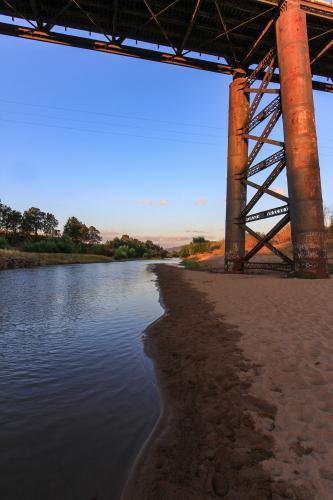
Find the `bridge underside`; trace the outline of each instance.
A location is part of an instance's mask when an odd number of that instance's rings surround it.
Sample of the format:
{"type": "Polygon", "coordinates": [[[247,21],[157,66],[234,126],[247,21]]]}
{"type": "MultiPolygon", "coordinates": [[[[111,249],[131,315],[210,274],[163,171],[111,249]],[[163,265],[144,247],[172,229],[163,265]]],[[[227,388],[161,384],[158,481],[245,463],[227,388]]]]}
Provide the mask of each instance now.
{"type": "Polygon", "coordinates": [[[242,272],[247,268],[275,268],[279,270],[294,270],[295,274],[328,277],[319,166],[312,89],[333,92],[333,4],[311,0],[136,0],[2,0],[0,6],[0,34],[122,55],[232,75],[233,81],[230,86],[227,212],[226,221],[226,272],[242,272]],[[286,255],[272,244],[273,238],[290,222],[293,246],[293,259],[286,255]],[[251,228],[250,223],[271,217],[281,217],[265,236],[251,228]],[[260,263],[251,259],[265,246],[280,259],[280,263],[260,263]],[[288,195],[277,192],[271,185],[283,171],[287,171],[288,195]],[[267,197],[278,199],[283,204],[275,208],[252,210],[267,197]],[[271,139],[270,135],[281,117],[283,124],[284,140],[271,139]],[[245,253],[245,235],[247,231],[257,242],[249,252],[245,253]],[[259,183],[249,178],[269,172],[267,178],[259,183]],[[247,200],[248,187],[255,191],[251,199],[247,200]],[[265,156],[265,148],[279,148],[265,156]]]}
{"type": "MultiPolygon", "coordinates": [[[[274,22],[279,12],[279,0],[75,0],[0,0],[0,15],[5,16],[0,23],[0,34],[15,36],[151,60],[229,74],[233,74],[234,67],[248,69],[259,62],[275,43],[274,22]]],[[[302,0],[301,5],[308,18],[308,28],[313,74],[330,79],[333,74],[332,46],[327,46],[332,39],[333,27],[333,6],[308,0],[302,0]]],[[[333,84],[318,81],[317,89],[333,91],[333,84]]]]}

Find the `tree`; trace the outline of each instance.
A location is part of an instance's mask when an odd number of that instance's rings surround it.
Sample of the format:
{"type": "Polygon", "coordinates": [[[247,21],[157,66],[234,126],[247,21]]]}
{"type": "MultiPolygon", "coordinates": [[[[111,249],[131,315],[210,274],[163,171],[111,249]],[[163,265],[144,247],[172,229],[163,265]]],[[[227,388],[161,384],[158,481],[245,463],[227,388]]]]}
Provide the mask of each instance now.
{"type": "Polygon", "coordinates": [[[22,220],[22,216],[21,212],[12,209],[8,212],[7,217],[7,228],[15,234],[20,229],[22,220]]]}
{"type": "Polygon", "coordinates": [[[63,232],[63,236],[66,236],[77,242],[82,243],[99,243],[102,239],[98,230],[94,226],[90,226],[89,228],[75,217],[70,217],[65,224],[63,232]]]}
{"type": "Polygon", "coordinates": [[[116,237],[112,240],[108,240],[106,241],[106,245],[111,247],[115,249],[122,245],[122,240],[118,237],[116,237]]]}
{"type": "Polygon", "coordinates": [[[4,212],[6,205],[4,205],[1,201],[0,199],[0,230],[3,230],[4,228],[4,212]]]}
{"type": "Polygon", "coordinates": [[[192,242],[195,243],[205,243],[207,241],[204,236],[200,236],[196,237],[193,237],[193,238],[192,242]]]}
{"type": "Polygon", "coordinates": [[[24,212],[22,220],[22,231],[29,234],[33,232],[37,236],[39,230],[42,230],[44,222],[45,217],[45,213],[40,210],[40,209],[36,207],[32,207],[28,209],[28,210],[24,212]]]}
{"type": "Polygon", "coordinates": [[[87,236],[88,230],[87,226],[77,219],[77,218],[73,216],[69,218],[68,219],[64,227],[63,234],[63,236],[67,236],[75,241],[80,242],[85,241],[87,236]]]}
{"type": "Polygon", "coordinates": [[[12,209],[8,206],[0,202],[0,229],[1,229],[7,232],[10,228],[9,223],[10,215],[12,211],[12,209]]]}
{"type": "Polygon", "coordinates": [[[94,227],[95,226],[90,226],[88,229],[88,235],[87,237],[88,243],[92,244],[96,244],[101,242],[102,240],[102,236],[101,238],[99,230],[94,227]]]}
{"type": "Polygon", "coordinates": [[[43,225],[43,230],[46,235],[56,236],[56,229],[58,225],[58,221],[52,213],[46,213],[44,218],[43,225]]]}
{"type": "Polygon", "coordinates": [[[168,254],[168,252],[158,245],[154,244],[150,239],[145,242],[140,241],[136,238],[133,238],[127,235],[124,235],[120,238],[116,237],[112,240],[106,242],[104,246],[108,248],[109,252],[112,248],[115,258],[119,258],[123,259],[130,258],[153,258],[166,257],[168,254]]]}

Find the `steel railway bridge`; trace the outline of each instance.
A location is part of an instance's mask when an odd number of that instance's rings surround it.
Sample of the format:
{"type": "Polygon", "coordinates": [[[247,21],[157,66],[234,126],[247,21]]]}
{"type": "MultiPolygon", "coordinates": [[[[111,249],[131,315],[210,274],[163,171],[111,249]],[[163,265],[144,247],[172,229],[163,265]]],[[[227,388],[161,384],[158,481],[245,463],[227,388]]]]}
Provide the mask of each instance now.
{"type": "Polygon", "coordinates": [[[250,268],[264,268],[294,271],[296,275],[309,275],[320,278],[328,277],[319,163],[313,97],[313,89],[333,93],[333,4],[323,0],[62,0],[0,0],[0,34],[139,58],[230,75],[228,162],[226,212],[226,241],[225,272],[238,273],[250,268]],[[272,244],[272,240],[289,222],[291,226],[293,249],[292,259],[272,244]],[[280,215],[279,221],[263,236],[255,232],[250,226],[251,222],[280,215]],[[279,262],[265,264],[251,260],[264,245],[279,257],[279,262]],[[287,174],[288,197],[269,188],[284,170],[287,174]],[[272,197],[281,204],[276,208],[257,212],[254,208],[264,195],[272,197]],[[281,116],[283,124],[284,141],[273,139],[271,134],[281,116]],[[258,241],[250,251],[245,252],[245,235],[246,231],[258,241]],[[268,172],[266,180],[259,184],[251,178],[264,171],[268,172]],[[247,186],[255,190],[255,194],[247,200],[247,186]],[[268,147],[271,151],[265,159],[264,152],[268,147]]]}

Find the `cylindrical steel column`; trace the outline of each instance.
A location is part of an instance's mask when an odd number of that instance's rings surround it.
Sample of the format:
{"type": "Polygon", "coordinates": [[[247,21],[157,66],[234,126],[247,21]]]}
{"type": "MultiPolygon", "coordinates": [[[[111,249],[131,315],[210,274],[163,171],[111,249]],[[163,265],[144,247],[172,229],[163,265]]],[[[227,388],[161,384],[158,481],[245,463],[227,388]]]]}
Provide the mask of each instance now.
{"type": "Polygon", "coordinates": [[[300,275],[305,274],[320,278],[328,278],[323,211],[320,176],[312,86],[312,79],[309,55],[306,15],[300,8],[300,0],[287,0],[282,6],[280,16],[276,24],[277,46],[280,79],[283,123],[287,166],[287,174],[290,203],[290,212],[295,272],[300,275]]]}
{"type": "Polygon", "coordinates": [[[243,138],[244,129],[248,121],[249,113],[249,101],[248,94],[243,91],[246,85],[245,78],[237,76],[230,85],[229,104],[228,156],[227,187],[226,210],[225,247],[225,272],[238,273],[242,272],[244,268],[245,238],[245,230],[237,222],[242,211],[246,204],[246,186],[241,183],[241,172],[246,168],[248,159],[248,145],[247,140],[243,138]]]}

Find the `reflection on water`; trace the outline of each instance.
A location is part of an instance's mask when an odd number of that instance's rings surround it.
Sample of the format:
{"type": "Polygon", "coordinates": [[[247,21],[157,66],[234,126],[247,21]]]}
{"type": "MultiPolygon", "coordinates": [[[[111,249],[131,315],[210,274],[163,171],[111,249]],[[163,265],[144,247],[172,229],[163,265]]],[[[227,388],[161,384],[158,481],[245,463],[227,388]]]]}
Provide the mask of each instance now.
{"type": "Polygon", "coordinates": [[[98,500],[118,498],[129,468],[138,450],[154,425],[159,411],[158,394],[150,360],[144,355],[141,337],[144,328],[162,313],[154,278],[145,261],[120,263],[64,266],[6,271],[0,275],[0,498],[7,500],[88,500],[95,496],[98,500]]]}

